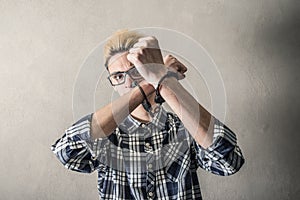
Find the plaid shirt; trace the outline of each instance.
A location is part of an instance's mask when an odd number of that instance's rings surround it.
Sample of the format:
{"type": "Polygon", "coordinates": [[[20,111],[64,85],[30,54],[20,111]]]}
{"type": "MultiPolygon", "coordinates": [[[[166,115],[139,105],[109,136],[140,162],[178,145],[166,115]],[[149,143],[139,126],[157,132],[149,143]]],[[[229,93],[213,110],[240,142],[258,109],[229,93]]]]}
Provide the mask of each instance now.
{"type": "Polygon", "coordinates": [[[129,115],[109,137],[92,140],[90,136],[92,113],[82,118],[65,131],[64,135],[53,144],[51,149],[66,168],[76,171],[86,173],[90,173],[96,170],[98,171],[98,188],[100,199],[176,199],[202,199],[197,174],[198,166],[214,174],[225,176],[233,174],[238,171],[244,162],[244,158],[237,144],[236,137],[232,131],[218,120],[215,120],[214,129],[214,137],[213,144],[204,150],[190,135],[180,120],[176,115],[167,112],[162,108],[154,117],[152,121],[146,124],[141,123],[133,118],[129,115]]]}

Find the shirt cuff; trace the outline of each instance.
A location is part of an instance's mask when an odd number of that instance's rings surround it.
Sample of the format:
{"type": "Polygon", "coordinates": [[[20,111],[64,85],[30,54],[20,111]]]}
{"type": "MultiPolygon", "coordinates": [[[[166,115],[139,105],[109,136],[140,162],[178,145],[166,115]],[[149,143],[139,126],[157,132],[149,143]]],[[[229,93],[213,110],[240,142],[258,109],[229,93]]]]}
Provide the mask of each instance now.
{"type": "Polygon", "coordinates": [[[201,157],[205,160],[218,160],[223,158],[227,156],[230,152],[234,150],[234,149],[237,144],[237,140],[236,136],[227,126],[217,119],[215,117],[214,122],[214,129],[213,142],[208,148],[204,149],[199,145],[196,145],[201,148],[201,157]]]}
{"type": "MultiPolygon", "coordinates": [[[[86,147],[92,156],[93,161],[94,160],[99,159],[99,155],[105,143],[104,141],[107,141],[107,138],[103,138],[93,139],[91,136],[91,128],[92,118],[94,113],[91,113],[83,117],[75,123],[74,123],[72,127],[77,126],[81,126],[81,128],[76,134],[76,135],[78,138],[86,143],[86,147]]],[[[103,159],[102,163],[104,161],[103,159]]]]}

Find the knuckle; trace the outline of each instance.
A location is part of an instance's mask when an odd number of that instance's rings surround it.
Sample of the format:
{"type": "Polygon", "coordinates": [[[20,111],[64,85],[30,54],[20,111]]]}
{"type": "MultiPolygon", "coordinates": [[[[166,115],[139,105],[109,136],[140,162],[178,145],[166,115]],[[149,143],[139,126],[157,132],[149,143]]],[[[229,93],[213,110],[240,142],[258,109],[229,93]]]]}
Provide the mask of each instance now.
{"type": "Polygon", "coordinates": [[[158,41],[156,37],[152,36],[151,37],[150,35],[149,40],[148,42],[157,46],[158,45],[158,41]]]}
{"type": "Polygon", "coordinates": [[[150,36],[149,39],[152,40],[157,41],[157,38],[154,36],[150,36]]]}

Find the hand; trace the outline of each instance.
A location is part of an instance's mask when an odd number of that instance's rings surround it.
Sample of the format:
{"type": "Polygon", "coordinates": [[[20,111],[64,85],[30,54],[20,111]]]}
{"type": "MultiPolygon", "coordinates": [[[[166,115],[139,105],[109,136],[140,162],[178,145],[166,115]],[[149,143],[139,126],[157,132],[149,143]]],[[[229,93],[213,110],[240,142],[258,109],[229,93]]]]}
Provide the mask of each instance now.
{"type": "Polygon", "coordinates": [[[169,54],[164,57],[164,62],[165,66],[169,69],[167,70],[173,71],[178,73],[178,77],[180,81],[181,80],[185,78],[185,74],[184,74],[187,70],[186,66],[184,65],[174,57],[173,56],[169,54]]]}
{"type": "Polygon", "coordinates": [[[143,76],[145,80],[156,88],[159,81],[167,72],[168,69],[169,68],[165,67],[161,52],[158,44],[158,40],[154,37],[142,37],[144,38],[140,38],[138,42],[129,50],[129,54],[127,55],[127,59],[132,63],[134,64],[136,68],[142,76],[143,76]]]}

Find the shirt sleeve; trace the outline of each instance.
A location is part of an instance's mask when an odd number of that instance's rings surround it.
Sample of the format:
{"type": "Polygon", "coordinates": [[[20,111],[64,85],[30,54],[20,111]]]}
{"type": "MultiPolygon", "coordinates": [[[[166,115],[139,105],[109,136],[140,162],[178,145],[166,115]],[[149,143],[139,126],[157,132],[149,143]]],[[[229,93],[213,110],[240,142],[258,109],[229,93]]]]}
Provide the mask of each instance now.
{"type": "Polygon", "coordinates": [[[237,172],[241,168],[245,161],[240,148],[237,146],[237,142],[236,135],[225,125],[217,119],[215,119],[214,127],[214,131],[213,142],[208,148],[204,149],[194,140],[194,144],[196,151],[197,160],[200,167],[212,173],[217,175],[226,176],[231,175],[237,172]]]}
{"type": "Polygon", "coordinates": [[[107,138],[101,138],[94,140],[90,137],[91,127],[91,121],[93,114],[93,112],[83,117],[72,125],[72,126],[65,130],[63,136],[56,141],[51,147],[51,149],[56,156],[63,165],[68,169],[84,173],[90,173],[101,166],[106,162],[106,150],[105,146],[108,140],[107,138]]]}

